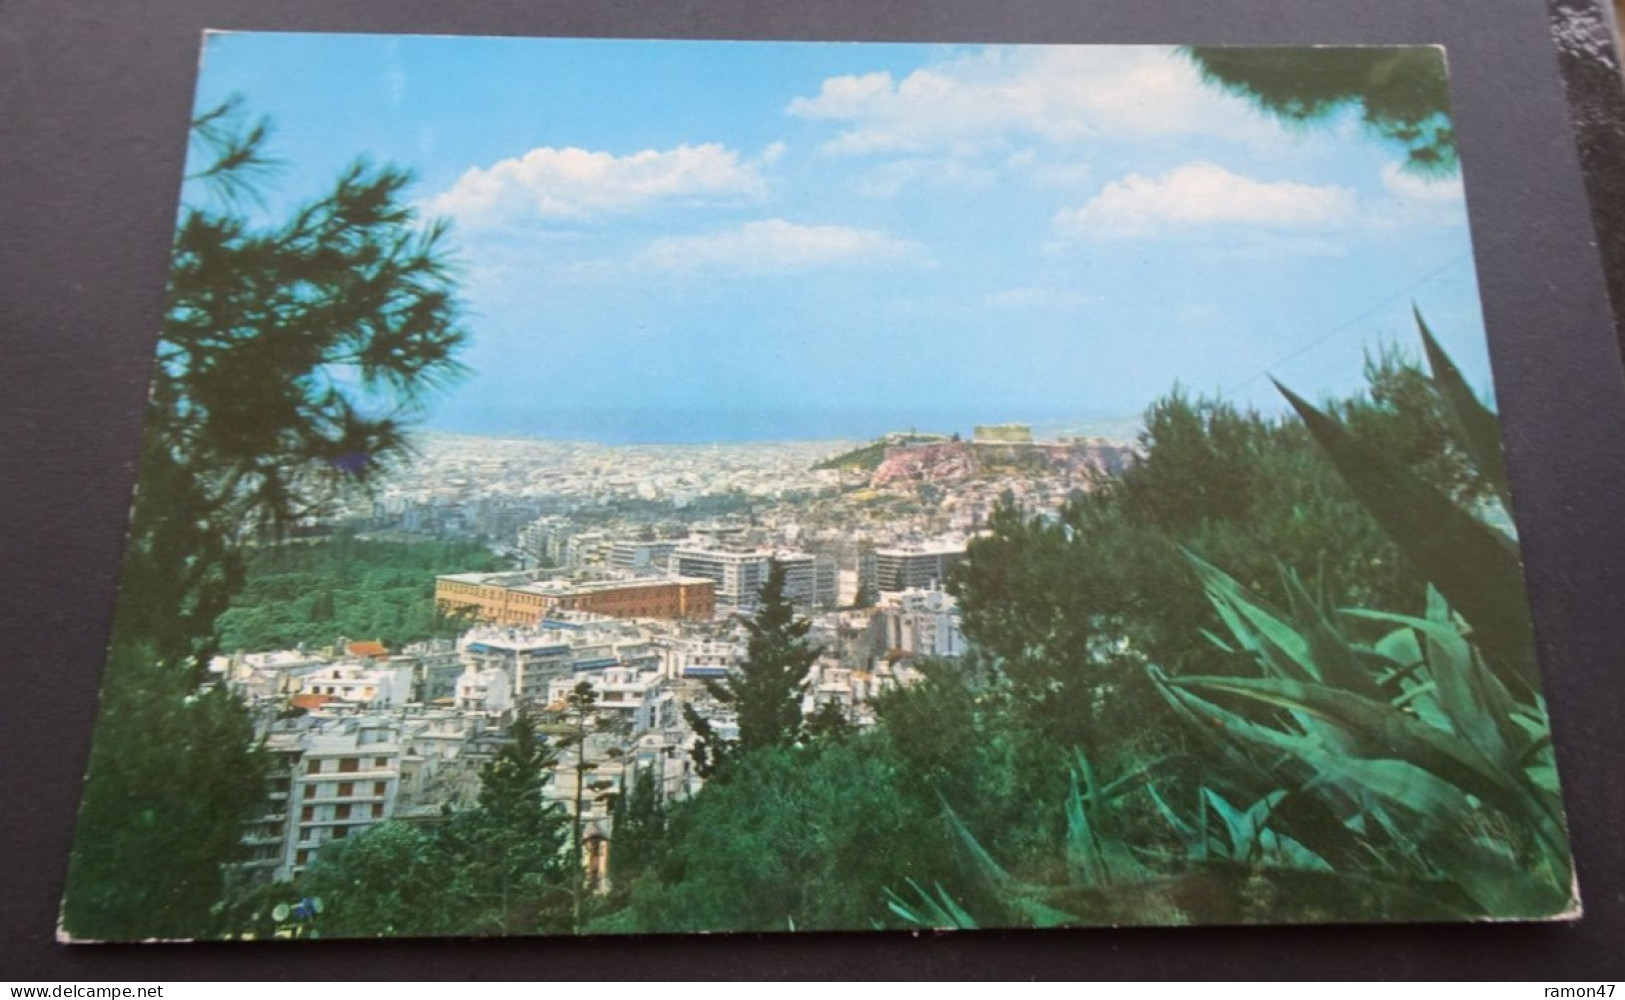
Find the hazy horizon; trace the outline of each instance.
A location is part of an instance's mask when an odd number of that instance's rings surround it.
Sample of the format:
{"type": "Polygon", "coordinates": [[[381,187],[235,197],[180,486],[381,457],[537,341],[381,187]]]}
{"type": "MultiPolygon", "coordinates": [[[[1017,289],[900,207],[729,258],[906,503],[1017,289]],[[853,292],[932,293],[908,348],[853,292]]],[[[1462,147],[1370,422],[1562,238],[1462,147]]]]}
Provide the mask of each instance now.
{"type": "Polygon", "coordinates": [[[1142,424],[1141,416],[1030,416],[1008,413],[979,419],[927,414],[889,416],[872,414],[822,414],[688,410],[659,410],[632,408],[621,411],[550,412],[542,414],[510,409],[493,415],[490,423],[455,426],[425,424],[416,429],[419,434],[502,439],[592,443],[608,446],[828,442],[865,443],[893,433],[919,432],[971,437],[975,426],[1012,423],[1028,425],[1039,442],[1063,436],[1101,437],[1124,445],[1132,442],[1142,424]]]}

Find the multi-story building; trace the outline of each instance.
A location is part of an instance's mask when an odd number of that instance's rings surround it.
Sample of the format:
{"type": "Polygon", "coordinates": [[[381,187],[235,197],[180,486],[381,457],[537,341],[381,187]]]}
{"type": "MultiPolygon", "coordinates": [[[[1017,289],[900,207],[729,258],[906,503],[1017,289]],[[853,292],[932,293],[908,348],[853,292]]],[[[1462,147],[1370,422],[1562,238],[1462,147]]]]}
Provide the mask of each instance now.
{"type": "Polygon", "coordinates": [[[619,540],[609,545],[608,564],[612,571],[643,574],[664,573],[668,570],[670,557],[678,546],[677,541],[637,541],[619,540]]]}
{"type": "Polygon", "coordinates": [[[479,621],[502,625],[531,626],[562,611],[578,611],[620,618],[709,619],[716,610],[715,586],[710,578],[686,575],[578,582],[546,578],[546,571],[483,574],[456,574],[436,577],[436,602],[442,613],[462,614],[479,621]]]}
{"type": "Polygon", "coordinates": [[[478,769],[491,754],[481,750],[492,738],[481,719],[445,710],[412,709],[388,714],[333,715],[322,713],[272,722],[263,742],[271,757],[263,810],[245,829],[246,858],[235,874],[252,882],[291,879],[309,865],[324,844],[353,836],[390,819],[430,819],[439,817],[445,807],[469,807],[476,801],[479,787],[478,769]]]}
{"type": "Polygon", "coordinates": [[[747,551],[691,546],[676,548],[671,557],[674,570],[683,576],[709,579],[715,583],[716,609],[723,612],[752,613],[760,607],[759,595],[768,578],[770,564],[776,560],[785,570],[785,595],[796,609],[804,614],[832,607],[836,597],[837,571],[833,558],[797,552],[747,551]]]}
{"type": "Polygon", "coordinates": [[[659,671],[651,671],[615,665],[598,671],[556,678],[550,684],[549,700],[554,706],[566,700],[576,685],[584,681],[591,686],[597,697],[594,710],[600,717],[618,720],[625,733],[636,735],[654,729],[664,729],[677,726],[680,720],[679,706],[674,694],[659,671]]]}
{"type": "Polygon", "coordinates": [[[571,536],[567,541],[564,548],[562,564],[570,567],[600,566],[605,563],[613,541],[610,536],[602,532],[584,532],[571,536]]]}
{"type": "Polygon", "coordinates": [[[965,544],[944,544],[875,549],[874,554],[875,588],[882,591],[900,591],[912,589],[941,588],[949,570],[966,555],[965,544]]]}
{"type": "Polygon", "coordinates": [[[472,630],[459,641],[466,672],[458,679],[457,707],[469,711],[501,712],[522,703],[550,703],[550,684],[563,677],[572,685],[585,674],[616,667],[658,674],[662,663],[660,651],[633,623],[574,614],[570,620],[550,620],[539,629],[487,628],[472,630]],[[502,675],[498,684],[494,674],[502,675]]]}
{"type": "Polygon", "coordinates": [[[441,614],[462,615],[475,621],[509,625],[533,625],[543,616],[545,609],[541,595],[518,595],[517,591],[535,581],[538,575],[528,572],[450,574],[436,577],[436,605],[441,614]]]}
{"type": "Polygon", "coordinates": [[[389,664],[405,663],[413,668],[414,700],[425,704],[452,697],[457,679],[463,669],[459,652],[454,641],[450,639],[431,639],[406,646],[398,656],[389,658],[389,664]]]}
{"type": "Polygon", "coordinates": [[[703,678],[722,678],[740,662],[744,654],[744,647],[742,643],[720,638],[701,636],[670,638],[661,644],[664,671],[667,677],[673,679],[686,677],[703,678]]]}
{"type": "Polygon", "coordinates": [[[375,709],[399,707],[411,700],[413,691],[413,666],[409,663],[386,666],[367,661],[346,661],[325,666],[304,676],[300,682],[299,694],[320,695],[356,706],[375,709]]]}
{"type": "Polygon", "coordinates": [[[559,583],[537,584],[532,589],[552,599],[548,612],[577,611],[619,618],[708,619],[714,615],[716,607],[714,582],[708,578],[685,576],[668,576],[576,583],[559,583]]]}
{"type": "Polygon", "coordinates": [[[567,636],[555,630],[509,629],[486,628],[471,631],[458,640],[465,672],[457,681],[457,705],[465,710],[506,711],[514,698],[544,699],[550,679],[572,673],[572,647],[567,636]],[[500,704],[488,709],[477,709],[474,700],[482,703],[491,683],[485,676],[491,670],[504,676],[498,689],[500,704]]]}
{"type": "Polygon", "coordinates": [[[296,875],[306,867],[323,844],[358,833],[391,817],[399,782],[401,753],[395,729],[382,720],[358,719],[340,731],[309,734],[302,742],[300,757],[291,778],[290,831],[284,863],[287,874],[296,875]]]}
{"type": "Polygon", "coordinates": [[[915,589],[886,594],[875,610],[873,624],[882,630],[884,648],[913,656],[940,657],[958,657],[966,651],[967,644],[960,626],[960,615],[953,597],[943,591],[915,589]]]}

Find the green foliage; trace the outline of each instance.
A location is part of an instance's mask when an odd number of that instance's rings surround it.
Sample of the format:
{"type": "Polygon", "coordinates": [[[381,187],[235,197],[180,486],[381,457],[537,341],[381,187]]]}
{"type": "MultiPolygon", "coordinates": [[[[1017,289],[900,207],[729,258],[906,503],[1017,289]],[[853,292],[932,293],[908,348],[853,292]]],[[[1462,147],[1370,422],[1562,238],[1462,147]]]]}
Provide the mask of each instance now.
{"type": "Polygon", "coordinates": [[[806,720],[804,728],[807,740],[812,743],[827,742],[843,742],[852,737],[856,730],[842,705],[834,701],[829,701],[820,706],[818,710],[806,720]]]}
{"type": "Polygon", "coordinates": [[[1426,619],[1356,609],[1343,613],[1352,623],[1382,626],[1370,644],[1350,639],[1335,620],[1306,603],[1289,615],[1276,613],[1212,566],[1199,566],[1213,600],[1223,610],[1231,638],[1253,658],[1263,676],[1162,678],[1161,687],[1175,709],[1218,742],[1224,782],[1247,794],[1274,787],[1316,800],[1322,815],[1334,817],[1338,827],[1298,825],[1290,814],[1278,818],[1311,853],[1325,839],[1325,852],[1355,867],[1348,875],[1412,885],[1438,881],[1434,896],[1458,915],[1547,916],[1569,908],[1569,861],[1543,703],[1517,699],[1502,683],[1435,591],[1426,619]],[[1365,849],[1352,855],[1334,842],[1353,835],[1365,849]]]}
{"type": "Polygon", "coordinates": [[[457,859],[453,895],[464,909],[464,932],[520,933],[569,930],[569,906],[575,884],[580,881],[579,866],[570,863],[565,849],[571,821],[557,805],[546,802],[542,790],[556,756],[554,750],[541,740],[529,718],[519,717],[510,728],[510,741],[482,771],[478,809],[459,817],[444,833],[448,851],[457,859]]]}
{"type": "Polygon", "coordinates": [[[907,789],[896,759],[873,740],[863,739],[818,748],[768,747],[737,759],[726,782],[710,782],[697,797],[672,809],[666,842],[655,871],[632,886],[631,926],[640,931],[674,932],[725,929],[741,931],[818,930],[866,927],[886,912],[885,886],[904,884],[904,879],[943,880],[953,872],[940,866],[951,856],[937,813],[907,789]]]}
{"type": "Polygon", "coordinates": [[[814,470],[833,470],[848,469],[871,472],[877,468],[884,459],[886,449],[892,445],[882,441],[872,443],[827,459],[813,466],[814,470]]]}
{"type": "Polygon", "coordinates": [[[124,938],[207,933],[221,888],[221,866],[238,858],[242,825],[260,802],[261,768],[243,708],[224,693],[198,690],[205,663],[218,648],[217,620],[242,584],[241,545],[251,538],[276,535],[323,510],[340,490],[365,485],[408,450],[403,431],[432,391],[461,371],[452,356],[464,340],[440,225],[420,226],[404,197],[406,173],[361,163],[344,171],[330,190],[280,221],[257,225],[238,210],[267,166],[265,125],[243,126],[229,105],[194,120],[193,135],[213,159],[191,175],[217,197],[188,197],[172,246],[172,266],[99,721],[65,903],[64,927],[75,936],[124,938]]]}
{"type": "MultiPolygon", "coordinates": [[[[1414,610],[1423,584],[1298,423],[1272,421],[1214,400],[1193,399],[1178,390],[1147,409],[1138,462],[1066,503],[1058,520],[1028,518],[1003,506],[948,580],[960,602],[965,634],[974,646],[993,656],[1034,720],[1058,747],[1081,746],[1094,758],[1143,745],[1148,750],[1183,738],[1167,726],[1143,669],[1155,662],[1171,673],[1223,670],[1211,648],[1192,639],[1219,622],[1180,552],[1189,549],[1226,568],[1249,586],[1284,602],[1279,563],[1307,567],[1324,593],[1336,601],[1414,610]]],[[[1372,368],[1373,394],[1342,407],[1361,421],[1362,432],[1414,454],[1434,456],[1440,473],[1456,468],[1440,414],[1386,388],[1415,369],[1389,364],[1372,368]]]]}
{"type": "Polygon", "coordinates": [[[793,745],[802,732],[801,699],[807,685],[809,670],[821,651],[805,640],[811,623],[798,617],[784,591],[786,575],[783,565],[774,560],[759,596],[760,608],[746,625],[749,634],[745,662],[721,682],[707,680],[707,689],[716,699],[733,707],[738,717],[739,737],[735,742],[722,740],[707,721],[685,705],[685,716],[699,738],[693,757],[702,776],[717,774],[734,757],[767,748],[793,745]]]}
{"type": "MultiPolygon", "coordinates": [[[[1176,396],[1149,414],[1145,461],[1054,526],[1002,513],[989,548],[977,548],[957,581],[999,656],[999,676],[1017,693],[1033,685],[1022,656],[1057,667],[1046,679],[1050,695],[1092,674],[1099,699],[1120,708],[1121,692],[1097,679],[1114,654],[1156,648],[1131,626],[1144,612],[1092,586],[1086,558],[1069,563],[1055,554],[1075,544],[1099,563],[1120,555],[1111,544],[1151,525],[1178,541],[1214,618],[1207,649],[1148,670],[1165,709],[1135,712],[1137,725],[1162,728],[1173,758],[1155,756],[1156,743],[1112,741],[1108,755],[1121,777],[1107,785],[1095,780],[1091,754],[1077,757],[1065,803],[1065,830],[1053,848],[1066,862],[1044,871],[1035,852],[1013,853],[950,811],[949,819],[978,880],[890,897],[891,913],[917,926],[1137,922],[1548,917],[1572,910],[1571,869],[1545,711],[1538,688],[1514,542],[1472,513],[1507,497],[1494,414],[1474,397],[1418,316],[1432,376],[1385,354],[1367,367],[1373,398],[1333,406],[1341,421],[1287,393],[1309,436],[1216,411],[1196,420],[1176,396]],[[1300,498],[1310,469],[1330,511],[1355,505],[1363,527],[1353,534],[1311,517],[1324,543],[1383,536],[1352,562],[1335,546],[1320,564],[1315,594],[1290,570],[1293,533],[1259,520],[1251,560],[1276,562],[1270,590],[1217,567],[1209,552],[1237,555],[1222,533],[1249,519],[1275,491],[1300,498]],[[1424,597],[1415,613],[1381,610],[1405,576],[1384,576],[1395,561],[1410,568],[1424,597]],[[1223,472],[1262,456],[1297,456],[1281,482],[1223,472]],[[1073,596],[1053,596],[1067,567],[1086,577],[1073,596]],[[1304,443],[1328,457],[1319,467],[1302,461],[1304,443]],[[1099,635],[1121,622],[1118,644],[1101,647],[1099,635]],[[961,902],[978,889],[987,895],[980,905],[961,902]],[[1144,823],[1148,803],[1161,831],[1144,823]],[[1034,560],[1053,560],[1037,575],[1034,560]]],[[[976,700],[935,707],[955,727],[980,709],[976,700]]],[[[926,756],[927,774],[944,768],[926,756]]]]}
{"type": "MultiPolygon", "coordinates": [[[[1421,370],[1412,358],[1395,346],[1385,346],[1366,361],[1365,374],[1371,405],[1361,405],[1360,399],[1333,404],[1327,408],[1355,438],[1408,468],[1462,506],[1473,509],[1503,497],[1506,475],[1500,464],[1499,438],[1494,438],[1494,465],[1486,465],[1480,452],[1469,445],[1456,423],[1454,407],[1449,403],[1445,384],[1421,370]]],[[[1427,353],[1429,366],[1437,370],[1441,355],[1435,355],[1436,346],[1429,337],[1423,343],[1434,345],[1427,353]]],[[[1471,394],[1458,375],[1455,385],[1471,394]]]]}
{"type": "Polygon", "coordinates": [[[1436,47],[1293,47],[1197,46],[1185,50],[1207,82],[1251,101],[1258,109],[1295,125],[1328,122],[1344,109],[1357,109],[1367,130],[1406,149],[1408,170],[1425,175],[1438,175],[1458,170],[1456,139],[1450,116],[1448,81],[1443,49],[1436,47]]]}
{"type": "Polygon", "coordinates": [[[613,834],[610,870],[613,897],[617,903],[623,905],[629,900],[631,887],[638,879],[651,872],[658,861],[667,833],[667,810],[656,783],[656,768],[647,767],[636,770],[630,789],[616,801],[612,830],[613,834]]]}
{"type": "Polygon", "coordinates": [[[1516,542],[1480,520],[1405,467],[1354,438],[1346,428],[1283,387],[1282,391],[1357,498],[1403,551],[1408,559],[1455,605],[1476,630],[1496,666],[1504,672],[1507,680],[1531,691],[1539,688],[1532,657],[1533,641],[1516,542]]]}
{"type": "MultiPolygon", "coordinates": [[[[298,893],[322,898],[324,905],[319,928],[323,937],[429,936],[467,931],[456,922],[465,915],[452,896],[456,876],[455,865],[436,833],[393,821],[324,846],[298,887],[298,893]]],[[[291,887],[279,884],[280,896],[299,898],[291,887]]]]}
{"type": "Polygon", "coordinates": [[[242,588],[218,620],[220,648],[230,651],[252,651],[335,644],[340,638],[381,640],[393,648],[432,637],[455,635],[462,625],[437,615],[434,598],[434,575],[456,572],[478,572],[500,568],[500,559],[479,543],[447,541],[377,541],[341,534],[327,538],[247,548],[242,588]]]}
{"type": "Polygon", "coordinates": [[[911,793],[927,811],[946,806],[975,835],[1019,868],[1047,865],[1047,852],[1064,820],[1059,805],[1065,789],[1065,750],[1031,720],[1030,704],[1000,678],[989,683],[978,677],[974,657],[971,662],[923,662],[924,680],[886,693],[875,703],[888,752],[896,757],[911,793]]]}
{"type": "Polygon", "coordinates": [[[262,754],[250,748],[254,731],[240,703],[219,688],[198,692],[187,674],[135,644],[114,646],[93,746],[66,893],[63,923],[74,937],[115,940],[207,937],[218,930],[211,909],[223,891],[222,866],[241,858],[243,822],[260,803],[266,764],[262,754]]]}
{"type": "Polygon", "coordinates": [[[887,908],[906,923],[938,930],[973,930],[979,926],[973,917],[969,914],[938,884],[933,886],[933,892],[927,892],[911,879],[906,879],[913,899],[906,900],[891,890],[887,889],[887,908]]]}

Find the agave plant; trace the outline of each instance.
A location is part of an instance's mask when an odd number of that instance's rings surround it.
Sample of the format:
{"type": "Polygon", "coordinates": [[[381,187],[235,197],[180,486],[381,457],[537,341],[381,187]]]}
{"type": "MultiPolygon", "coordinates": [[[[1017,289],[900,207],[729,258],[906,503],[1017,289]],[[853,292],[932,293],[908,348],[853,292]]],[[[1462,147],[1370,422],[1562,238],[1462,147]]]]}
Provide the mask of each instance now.
{"type": "Polygon", "coordinates": [[[1227,651],[1249,655],[1258,665],[1261,677],[1157,677],[1170,704],[1217,744],[1216,773],[1235,789],[1282,789],[1315,802],[1335,826],[1280,809],[1274,820],[1317,858],[1337,858],[1336,869],[1372,879],[1445,891],[1444,902],[1463,915],[1522,917],[1556,914],[1570,909],[1569,860],[1543,702],[1513,698],[1437,591],[1431,591],[1426,619],[1359,609],[1338,616],[1351,624],[1383,627],[1369,644],[1349,637],[1341,623],[1305,600],[1293,615],[1276,612],[1224,573],[1191,557],[1232,640],[1214,639],[1227,651]]]}
{"type": "Polygon", "coordinates": [[[1086,756],[1076,753],[1065,809],[1067,828],[1063,846],[1065,879],[1054,884],[1027,882],[1011,874],[987,850],[946,803],[943,811],[975,875],[1001,911],[979,921],[940,884],[929,892],[910,880],[908,899],[887,889],[888,911],[909,924],[936,929],[967,929],[993,924],[1049,927],[1128,922],[1176,922],[1180,915],[1155,886],[1160,876],[1138,858],[1134,849],[1110,827],[1119,799],[1144,784],[1147,773],[1160,762],[1153,761],[1108,784],[1100,784],[1086,756]]]}
{"type": "MultiPolygon", "coordinates": [[[[1516,542],[1393,460],[1357,440],[1338,421],[1281,387],[1354,495],[1430,584],[1422,617],[1361,608],[1329,611],[1290,570],[1283,571],[1288,608],[1275,608],[1215,566],[1186,553],[1223,627],[1206,639],[1254,675],[1173,677],[1149,668],[1167,704],[1208,742],[1204,780],[1189,811],[1174,809],[1151,764],[1102,786],[1085,756],[1075,757],[1067,809],[1065,882],[1040,885],[1018,879],[999,865],[950,810],[948,817],[973,867],[1004,911],[996,920],[1046,926],[1095,923],[1367,918],[1542,917],[1578,912],[1545,703],[1541,698],[1516,542]],[[1142,791],[1172,833],[1173,851],[1125,840],[1117,824],[1126,795],[1142,791]]],[[[1435,394],[1464,454],[1506,509],[1511,508],[1495,413],[1479,401],[1417,313],[1435,394]]],[[[930,892],[910,882],[910,899],[888,892],[889,911],[909,924],[941,928],[978,926],[966,907],[938,884],[930,892]]]]}
{"type": "Polygon", "coordinates": [[[1158,760],[1109,783],[1098,783],[1088,759],[1079,753],[1072,767],[1060,875],[1042,883],[1018,878],[1001,865],[949,809],[945,813],[967,860],[983,909],[978,909],[937,883],[929,890],[909,880],[906,895],[887,890],[887,909],[907,925],[942,930],[1011,925],[1047,928],[1060,926],[1226,922],[1345,920],[1377,912],[1437,918],[1452,913],[1415,887],[1340,870],[1279,826],[1280,809],[1292,796],[1285,788],[1270,792],[1242,808],[1211,787],[1201,787],[1194,811],[1185,815],[1168,805],[1153,776],[1158,760]],[[1121,825],[1125,799],[1143,793],[1163,819],[1180,849],[1170,853],[1126,837],[1121,825]]]}
{"type": "MultiPolygon", "coordinates": [[[[1461,913],[1507,917],[1544,916],[1573,911],[1572,872],[1545,707],[1539,688],[1517,547],[1512,538],[1456,504],[1405,468],[1355,439],[1343,426],[1283,387],[1284,392],[1351,491],[1430,582],[1425,618],[1359,608],[1327,615],[1288,572],[1289,611],[1275,611],[1217,568],[1189,557],[1229,635],[1208,637],[1223,649],[1253,660],[1261,677],[1155,677],[1167,700],[1200,731],[1216,736],[1227,779],[1243,787],[1289,787],[1336,819],[1332,835],[1343,840],[1340,859],[1378,877],[1442,882],[1457,891],[1461,913]],[[1356,628],[1376,633],[1368,643],[1350,634],[1356,628]]],[[[1510,510],[1496,415],[1476,398],[1418,313],[1417,321],[1438,398],[1464,452],[1510,510]]]]}

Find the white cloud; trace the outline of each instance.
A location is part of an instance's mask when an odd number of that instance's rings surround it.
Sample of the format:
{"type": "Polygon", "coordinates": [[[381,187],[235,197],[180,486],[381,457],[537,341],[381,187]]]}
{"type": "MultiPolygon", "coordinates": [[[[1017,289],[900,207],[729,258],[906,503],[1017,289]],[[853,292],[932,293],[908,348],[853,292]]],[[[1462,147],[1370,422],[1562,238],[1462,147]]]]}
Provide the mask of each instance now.
{"type": "Polygon", "coordinates": [[[1355,195],[1350,189],[1333,186],[1316,186],[1288,181],[1264,182],[1237,175],[1209,162],[1188,163],[1155,178],[1135,173],[1109,183],[1091,200],[1080,207],[1063,209],[1054,219],[1056,228],[1063,235],[1090,237],[1125,237],[1166,235],[1195,227],[1229,224],[1276,229],[1325,228],[1348,222],[1354,215],[1355,195]]]}
{"type": "Polygon", "coordinates": [[[776,142],[757,161],[744,160],[738,153],[719,144],[682,145],[666,151],[646,150],[622,156],[576,148],[541,147],[483,168],[471,167],[446,191],[426,201],[426,213],[451,216],[468,225],[510,219],[517,215],[575,219],[639,209],[654,203],[674,201],[707,202],[760,199],[768,189],[760,168],[779,159],[785,148],[776,142]]]}
{"type": "Polygon", "coordinates": [[[879,231],[832,225],[801,225],[778,218],[752,222],[730,230],[694,236],[662,238],[653,242],[639,255],[640,262],[659,269],[673,271],[716,269],[760,273],[901,264],[920,260],[923,248],[909,241],[897,239],[879,231]]]}
{"type": "Polygon", "coordinates": [[[757,161],[761,166],[770,166],[780,161],[788,150],[787,144],[781,141],[776,141],[764,148],[757,161]]]}
{"type": "Polygon", "coordinates": [[[1459,203],[1464,197],[1461,175],[1457,173],[1446,177],[1423,177],[1407,171],[1398,163],[1387,163],[1381,171],[1381,181],[1384,189],[1393,197],[1410,201],[1459,203]]]}
{"type": "Polygon", "coordinates": [[[1157,47],[1024,46],[991,48],[941,61],[897,80],[885,72],[827,78],[815,96],[794,98],[786,110],[796,117],[842,123],[847,129],[823,147],[830,153],[916,152],[943,149],[958,153],[973,153],[1006,141],[1036,136],[1051,140],[1071,140],[1104,134],[1144,135],[1199,134],[1247,140],[1280,133],[1279,126],[1255,113],[1244,103],[1203,83],[1192,64],[1172,49],[1157,47]]]}
{"type": "Polygon", "coordinates": [[[952,159],[906,158],[880,164],[865,173],[858,182],[857,191],[862,196],[872,198],[891,198],[906,190],[929,189],[935,191],[974,192],[986,189],[995,183],[998,174],[992,169],[969,165],[952,159]]]}
{"type": "Polygon", "coordinates": [[[1077,309],[1091,302],[1091,296],[1075,289],[1040,286],[1020,286],[1001,290],[991,294],[985,300],[986,305],[999,309],[1022,309],[1045,310],[1077,309]]]}
{"type": "Polygon", "coordinates": [[[1466,220],[1464,189],[1460,173],[1437,178],[1421,176],[1405,171],[1399,163],[1388,163],[1381,170],[1380,181],[1387,199],[1378,199],[1370,209],[1363,213],[1363,221],[1370,230],[1403,233],[1418,229],[1462,226],[1466,220]]]}
{"type": "Polygon", "coordinates": [[[1042,163],[1033,165],[1031,173],[1034,182],[1044,187],[1061,188],[1077,188],[1082,186],[1092,178],[1093,170],[1089,163],[1042,163]]]}

